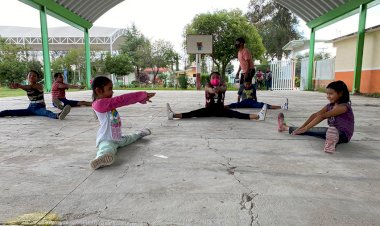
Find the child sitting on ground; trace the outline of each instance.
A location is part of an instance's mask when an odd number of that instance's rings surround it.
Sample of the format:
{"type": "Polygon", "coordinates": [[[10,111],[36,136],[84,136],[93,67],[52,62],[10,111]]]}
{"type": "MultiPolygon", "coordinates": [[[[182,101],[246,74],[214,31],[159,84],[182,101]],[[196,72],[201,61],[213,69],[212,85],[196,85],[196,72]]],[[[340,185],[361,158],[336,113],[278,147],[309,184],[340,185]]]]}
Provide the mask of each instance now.
{"type": "Polygon", "coordinates": [[[11,88],[15,89],[19,88],[25,90],[30,101],[30,103],[27,109],[5,110],[0,112],[0,117],[11,116],[29,116],[33,115],[49,117],[50,118],[63,120],[70,111],[71,107],[69,106],[64,107],[60,113],[54,113],[46,109],[46,105],[44,99],[44,95],[43,86],[37,82],[39,78],[39,73],[31,69],[27,77],[29,85],[23,85],[16,83],[11,84],[11,88]]]}
{"type": "Polygon", "coordinates": [[[168,119],[171,120],[174,118],[182,118],[205,117],[210,117],[214,116],[219,117],[225,117],[242,119],[257,120],[265,120],[267,106],[264,104],[261,111],[257,114],[247,114],[225,108],[224,107],[224,100],[226,89],[227,89],[225,83],[221,81],[221,75],[217,72],[212,72],[210,75],[210,82],[205,86],[206,106],[207,107],[184,113],[174,113],[169,104],[167,102],[167,109],[168,119]]]}
{"type": "Polygon", "coordinates": [[[227,108],[261,108],[266,104],[269,110],[270,109],[283,109],[288,110],[288,100],[286,97],[286,102],[281,106],[276,105],[272,105],[257,101],[256,90],[256,89],[253,84],[252,86],[251,78],[246,78],[244,84],[240,85],[240,87],[238,93],[238,98],[236,103],[234,103],[224,106],[227,108]]]}
{"type": "Polygon", "coordinates": [[[325,139],[324,151],[328,153],[332,153],[336,150],[336,145],[340,143],[346,143],[350,141],[354,131],[354,118],[348,89],[345,83],[341,81],[333,81],[326,88],[327,99],[329,100],[329,104],[325,106],[319,111],[311,115],[305,123],[300,127],[289,127],[284,121],[284,117],[283,113],[279,113],[278,118],[278,132],[286,131],[294,135],[307,135],[325,139]],[[327,118],[329,127],[313,127],[315,126],[327,118]]]}
{"type": "Polygon", "coordinates": [[[128,145],[143,137],[152,134],[149,129],[145,128],[140,131],[122,136],[121,129],[121,120],[116,108],[132,104],[139,103],[145,104],[148,100],[148,103],[155,93],[140,92],[136,92],[113,97],[113,85],[111,80],[106,77],[100,76],[94,79],[92,83],[93,97],[94,102],[93,102],[92,106],[100,123],[100,127],[98,131],[96,142],[96,147],[98,147],[97,155],[95,159],[91,161],[90,165],[94,169],[110,165],[114,162],[115,156],[119,147],[123,147],[128,145]]]}
{"type": "Polygon", "coordinates": [[[62,73],[55,73],[54,76],[55,81],[54,82],[52,86],[52,92],[51,90],[52,98],[53,106],[54,106],[62,110],[64,106],[69,105],[72,107],[81,106],[91,106],[92,102],[84,101],[70,100],[66,99],[65,92],[66,89],[72,88],[83,89],[83,87],[82,86],[66,84],[63,81],[63,77],[62,73]]]}

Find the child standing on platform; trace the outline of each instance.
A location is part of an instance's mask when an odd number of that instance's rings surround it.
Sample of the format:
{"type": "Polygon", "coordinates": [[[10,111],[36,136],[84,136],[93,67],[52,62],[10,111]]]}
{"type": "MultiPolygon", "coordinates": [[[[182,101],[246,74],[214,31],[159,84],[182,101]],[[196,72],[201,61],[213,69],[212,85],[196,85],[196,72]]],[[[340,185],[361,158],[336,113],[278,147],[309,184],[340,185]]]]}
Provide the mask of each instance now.
{"type": "Polygon", "coordinates": [[[43,86],[37,82],[39,78],[38,72],[31,70],[28,74],[27,78],[29,82],[29,85],[23,85],[16,83],[11,84],[11,88],[15,89],[19,88],[25,90],[30,101],[30,103],[27,109],[5,110],[0,112],[0,117],[11,116],[32,116],[32,115],[49,117],[50,118],[63,120],[70,111],[71,107],[69,106],[64,107],[60,113],[54,113],[46,109],[46,105],[44,99],[44,95],[43,86]]]}
{"type": "Polygon", "coordinates": [[[93,97],[94,102],[93,102],[92,107],[96,114],[100,124],[100,127],[98,131],[96,142],[96,146],[98,149],[96,158],[89,163],[93,169],[98,169],[98,168],[110,165],[114,162],[115,156],[119,147],[123,147],[128,145],[143,137],[152,134],[149,129],[145,128],[137,132],[122,136],[121,129],[121,120],[116,108],[132,104],[139,103],[145,104],[148,100],[148,103],[155,93],[140,92],[136,92],[113,97],[113,85],[111,80],[106,77],[100,76],[94,79],[92,83],[93,97]]]}
{"type": "Polygon", "coordinates": [[[84,87],[76,85],[65,84],[64,81],[62,73],[55,73],[54,76],[55,81],[54,82],[52,86],[52,90],[51,95],[52,93],[52,101],[54,106],[62,110],[64,106],[69,105],[72,107],[81,106],[91,106],[93,102],[84,101],[70,100],[66,99],[65,92],[65,90],[71,88],[76,88],[81,89],[84,87]]]}
{"type": "Polygon", "coordinates": [[[327,99],[331,102],[325,106],[319,111],[311,115],[305,123],[300,127],[289,127],[284,121],[284,117],[283,113],[279,113],[278,118],[278,132],[286,131],[294,135],[307,135],[325,139],[324,151],[328,153],[334,153],[337,143],[346,143],[350,141],[354,131],[354,115],[351,107],[351,103],[348,89],[345,83],[341,81],[333,81],[326,88],[327,99]],[[327,118],[329,127],[313,127],[315,126],[327,118]]]}

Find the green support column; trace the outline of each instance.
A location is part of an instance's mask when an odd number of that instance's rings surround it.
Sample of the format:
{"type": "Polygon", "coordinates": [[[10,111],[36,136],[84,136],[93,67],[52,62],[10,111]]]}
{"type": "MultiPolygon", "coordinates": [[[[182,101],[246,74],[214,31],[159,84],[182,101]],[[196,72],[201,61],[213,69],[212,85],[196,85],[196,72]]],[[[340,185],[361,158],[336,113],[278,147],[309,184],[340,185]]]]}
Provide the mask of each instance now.
{"type": "Polygon", "coordinates": [[[85,48],[86,66],[86,83],[88,88],[90,89],[91,87],[90,81],[91,79],[91,67],[90,48],[90,44],[89,33],[87,28],[85,28],[84,34],[85,44],[85,48]]]}
{"type": "Polygon", "coordinates": [[[48,30],[47,26],[46,7],[41,5],[40,10],[40,25],[41,29],[42,47],[43,52],[44,72],[44,85],[45,91],[49,92],[51,91],[52,81],[50,63],[49,45],[48,40],[48,30]]]}
{"type": "Polygon", "coordinates": [[[356,48],[356,56],[354,74],[354,80],[352,92],[355,93],[360,92],[360,88],[361,76],[362,69],[363,51],[364,47],[365,29],[366,20],[367,6],[368,5],[364,4],[360,6],[359,23],[357,39],[356,48]]]}
{"type": "Polygon", "coordinates": [[[314,67],[313,69],[314,63],[314,57],[315,39],[315,28],[311,28],[310,40],[309,49],[309,56],[308,73],[308,77],[307,90],[312,90],[313,86],[313,75],[314,67]]]}

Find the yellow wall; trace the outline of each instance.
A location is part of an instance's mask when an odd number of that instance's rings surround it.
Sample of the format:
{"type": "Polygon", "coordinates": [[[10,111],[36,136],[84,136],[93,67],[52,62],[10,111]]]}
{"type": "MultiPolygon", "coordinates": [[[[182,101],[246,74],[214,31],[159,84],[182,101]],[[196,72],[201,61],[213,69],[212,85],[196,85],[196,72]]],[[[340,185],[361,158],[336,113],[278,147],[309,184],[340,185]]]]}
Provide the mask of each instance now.
{"type": "MultiPolygon", "coordinates": [[[[361,78],[360,92],[365,93],[380,93],[380,29],[375,31],[370,31],[365,34],[365,41],[363,53],[362,75],[361,78]]],[[[336,41],[333,46],[337,48],[336,54],[335,65],[335,80],[341,80],[345,82],[350,90],[352,90],[354,75],[355,60],[356,50],[356,36],[355,36],[342,40],[336,41]]]]}
{"type": "Polygon", "coordinates": [[[365,38],[365,42],[363,56],[363,70],[374,69],[380,69],[380,30],[376,30],[378,31],[370,32],[366,33],[365,38]]]}
{"type": "Polygon", "coordinates": [[[336,48],[335,71],[353,71],[354,69],[355,62],[356,46],[356,37],[351,38],[339,41],[334,43],[334,47],[336,48]]]}

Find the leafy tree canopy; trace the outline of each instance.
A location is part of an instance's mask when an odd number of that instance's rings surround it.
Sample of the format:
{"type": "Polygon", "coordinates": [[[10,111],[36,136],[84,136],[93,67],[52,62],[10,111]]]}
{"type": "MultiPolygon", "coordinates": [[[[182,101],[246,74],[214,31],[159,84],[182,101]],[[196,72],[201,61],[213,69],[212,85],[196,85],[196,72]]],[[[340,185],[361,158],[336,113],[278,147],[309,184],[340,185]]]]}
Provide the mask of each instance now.
{"type": "Polygon", "coordinates": [[[249,8],[246,15],[250,22],[256,26],[263,40],[264,45],[266,49],[266,56],[272,59],[276,58],[280,60],[285,53],[286,57],[289,53],[289,51],[285,51],[281,48],[290,41],[295,40],[301,38],[301,34],[297,30],[298,20],[295,15],[290,12],[290,11],[274,1],[275,0],[251,0],[249,4],[249,8]]]}
{"type": "Polygon", "coordinates": [[[162,40],[158,40],[153,43],[151,51],[151,56],[150,67],[152,68],[153,72],[153,83],[155,83],[157,74],[158,74],[160,68],[168,67],[169,66],[173,67],[173,66],[178,58],[178,54],[174,51],[174,47],[173,46],[170,42],[162,40]]]}
{"type": "Polygon", "coordinates": [[[261,38],[254,25],[250,24],[245,16],[243,16],[242,11],[235,9],[236,10],[229,11],[223,10],[212,13],[208,13],[196,15],[192,22],[186,26],[184,36],[192,34],[196,34],[213,35],[213,52],[210,56],[221,74],[225,75],[227,65],[234,59],[237,58],[237,51],[234,45],[236,38],[243,37],[246,41],[246,47],[251,51],[252,55],[255,59],[261,59],[265,50],[261,38]]]}
{"type": "Polygon", "coordinates": [[[26,54],[27,48],[14,45],[15,44],[8,44],[5,40],[0,37],[0,82],[3,86],[13,82],[20,82],[25,80],[28,67],[26,54]]]}
{"type": "Polygon", "coordinates": [[[105,61],[105,65],[108,72],[113,74],[120,75],[126,75],[134,71],[131,58],[126,54],[122,54],[114,56],[111,56],[109,53],[106,57],[105,61]]]}

